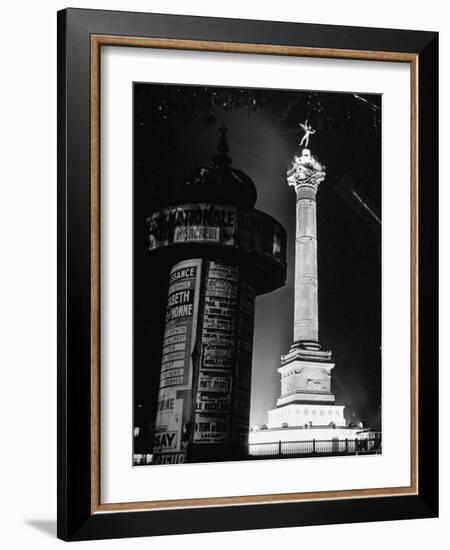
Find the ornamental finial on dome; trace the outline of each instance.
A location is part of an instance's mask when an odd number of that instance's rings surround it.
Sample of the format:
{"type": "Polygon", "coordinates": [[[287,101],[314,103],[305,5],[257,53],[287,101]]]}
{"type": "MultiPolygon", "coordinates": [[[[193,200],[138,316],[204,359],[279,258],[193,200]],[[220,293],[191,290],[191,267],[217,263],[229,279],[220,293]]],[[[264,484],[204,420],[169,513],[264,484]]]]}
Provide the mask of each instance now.
{"type": "Polygon", "coordinates": [[[214,163],[218,166],[228,166],[232,164],[232,159],[226,154],[229,152],[229,148],[227,138],[228,129],[224,124],[220,129],[220,138],[217,147],[217,153],[214,157],[214,163]]]}
{"type": "Polygon", "coordinates": [[[211,162],[195,170],[187,179],[183,187],[183,198],[184,202],[219,204],[224,204],[246,208],[253,208],[257,198],[257,193],[255,185],[249,176],[240,170],[231,166],[232,161],[228,154],[229,149],[227,139],[228,128],[224,124],[220,129],[220,136],[216,153],[211,162]]]}

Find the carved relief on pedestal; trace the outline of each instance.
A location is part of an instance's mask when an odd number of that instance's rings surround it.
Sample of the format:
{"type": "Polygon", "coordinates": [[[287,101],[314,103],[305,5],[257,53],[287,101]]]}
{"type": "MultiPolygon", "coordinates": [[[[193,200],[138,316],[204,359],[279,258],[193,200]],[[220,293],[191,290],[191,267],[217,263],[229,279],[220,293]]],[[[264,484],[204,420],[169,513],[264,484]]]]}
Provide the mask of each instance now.
{"type": "Polygon", "coordinates": [[[324,390],[321,383],[318,381],[317,381],[309,379],[307,381],[306,387],[307,385],[307,390],[311,392],[320,392],[324,390]]]}
{"type": "Polygon", "coordinates": [[[303,394],[312,393],[316,394],[323,393],[330,394],[331,370],[335,365],[328,363],[326,367],[321,365],[319,366],[315,363],[303,361],[294,361],[283,368],[279,369],[281,376],[281,397],[296,392],[303,394]]]}

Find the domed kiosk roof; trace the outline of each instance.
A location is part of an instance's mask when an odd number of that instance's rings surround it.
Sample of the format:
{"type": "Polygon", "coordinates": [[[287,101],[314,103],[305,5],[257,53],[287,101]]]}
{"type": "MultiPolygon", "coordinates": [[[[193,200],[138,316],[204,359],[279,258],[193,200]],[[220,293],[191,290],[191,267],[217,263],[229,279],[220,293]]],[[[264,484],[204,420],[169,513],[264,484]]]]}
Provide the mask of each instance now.
{"type": "Polygon", "coordinates": [[[183,185],[183,201],[188,202],[203,202],[215,204],[224,204],[246,208],[253,208],[257,198],[257,193],[255,185],[249,176],[243,172],[231,166],[232,160],[228,155],[229,149],[226,135],[228,131],[224,125],[220,130],[221,134],[216,154],[211,163],[194,171],[183,185]]]}

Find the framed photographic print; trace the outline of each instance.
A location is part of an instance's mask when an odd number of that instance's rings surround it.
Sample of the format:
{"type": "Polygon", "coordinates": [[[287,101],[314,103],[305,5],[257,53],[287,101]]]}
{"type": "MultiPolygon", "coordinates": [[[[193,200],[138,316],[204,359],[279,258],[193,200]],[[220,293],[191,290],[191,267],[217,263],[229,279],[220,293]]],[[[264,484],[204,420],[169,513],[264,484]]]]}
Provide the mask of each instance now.
{"type": "Polygon", "coordinates": [[[73,9],[58,12],[58,264],[59,268],[58,373],[58,537],[73,540],[431,517],[438,515],[437,322],[437,113],[438,33],[73,9]]]}

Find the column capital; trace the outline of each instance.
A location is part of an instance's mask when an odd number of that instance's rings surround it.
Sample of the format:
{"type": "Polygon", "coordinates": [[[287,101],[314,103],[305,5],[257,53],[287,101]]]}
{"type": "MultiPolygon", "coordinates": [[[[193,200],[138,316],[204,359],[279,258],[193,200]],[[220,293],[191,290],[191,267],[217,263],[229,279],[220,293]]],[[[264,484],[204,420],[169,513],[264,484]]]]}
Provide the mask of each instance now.
{"type": "Polygon", "coordinates": [[[291,166],[287,173],[287,181],[289,186],[293,186],[297,194],[303,190],[308,189],[317,192],[319,185],[325,178],[326,174],[325,167],[318,161],[316,157],[312,156],[309,149],[303,149],[301,156],[295,156],[291,166]]]}

